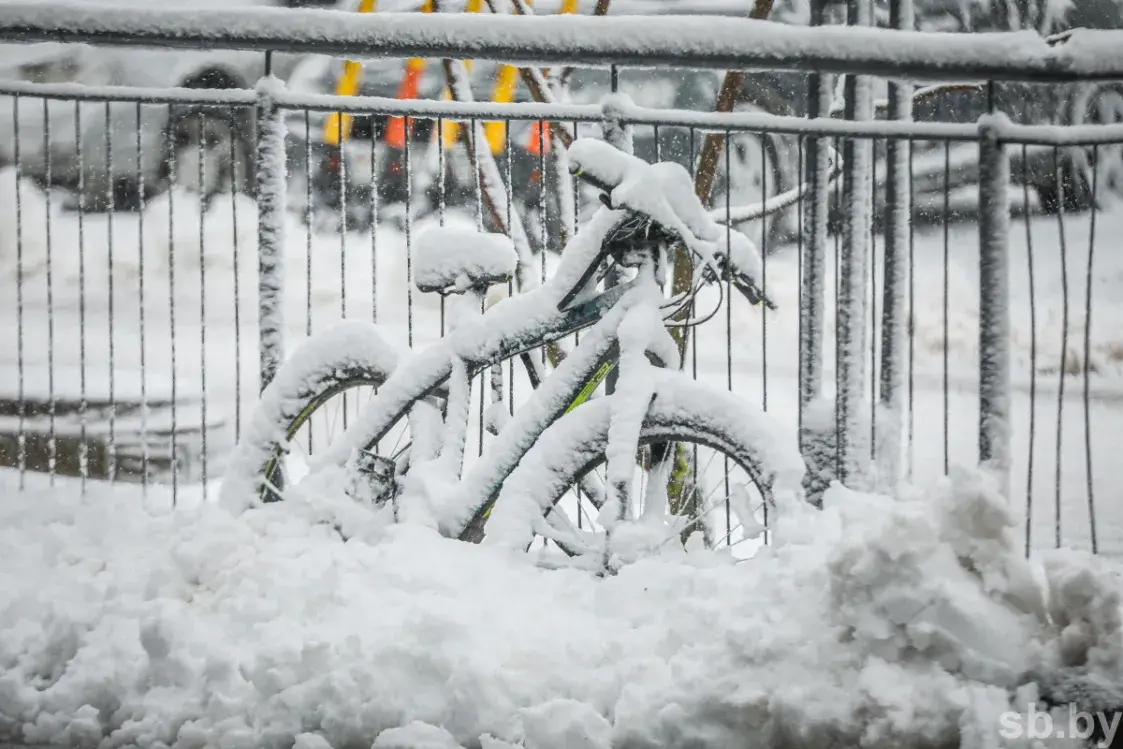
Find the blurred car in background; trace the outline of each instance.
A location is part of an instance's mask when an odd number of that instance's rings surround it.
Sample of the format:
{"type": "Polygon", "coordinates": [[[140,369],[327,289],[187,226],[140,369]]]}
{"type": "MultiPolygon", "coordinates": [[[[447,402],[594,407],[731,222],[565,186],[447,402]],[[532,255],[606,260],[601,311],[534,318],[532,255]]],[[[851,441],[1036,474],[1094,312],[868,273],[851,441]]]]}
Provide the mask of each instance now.
{"type": "MultiPolygon", "coordinates": [[[[206,107],[53,101],[27,96],[12,97],[0,94],[0,167],[14,164],[18,152],[20,172],[42,183],[70,189],[83,207],[90,210],[135,207],[142,183],[148,197],[166,188],[173,174],[177,183],[207,196],[232,186],[251,191],[253,178],[253,112],[247,107],[206,107]]],[[[5,81],[100,86],[227,89],[251,88],[263,72],[263,55],[257,52],[220,50],[202,51],[129,47],[97,47],[81,44],[40,43],[36,44],[0,44],[0,92],[5,81]]],[[[212,8],[238,6],[306,7],[327,4],[322,0],[175,0],[172,6],[194,8],[203,13],[212,8]]],[[[278,54],[273,63],[278,75],[287,76],[299,57],[278,54]]],[[[148,0],[114,0],[115,6],[130,1],[140,7],[150,7],[148,0]]]]}

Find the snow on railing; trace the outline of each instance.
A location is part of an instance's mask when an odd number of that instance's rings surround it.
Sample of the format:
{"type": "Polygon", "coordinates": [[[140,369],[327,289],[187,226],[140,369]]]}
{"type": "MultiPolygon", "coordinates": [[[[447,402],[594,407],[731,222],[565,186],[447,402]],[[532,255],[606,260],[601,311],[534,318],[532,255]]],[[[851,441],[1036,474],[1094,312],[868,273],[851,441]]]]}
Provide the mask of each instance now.
{"type": "Polygon", "coordinates": [[[436,14],[382,13],[359,16],[324,10],[262,8],[207,11],[91,5],[87,3],[10,2],[0,16],[0,40],[74,42],[310,52],[356,57],[414,57],[490,59],[518,63],[545,63],[562,60],[569,64],[779,69],[913,76],[918,78],[1056,81],[1123,78],[1122,32],[1078,30],[1056,45],[1032,32],[956,34],[845,27],[802,27],[730,17],[668,16],[655,17],[503,16],[488,14],[436,14]]]}

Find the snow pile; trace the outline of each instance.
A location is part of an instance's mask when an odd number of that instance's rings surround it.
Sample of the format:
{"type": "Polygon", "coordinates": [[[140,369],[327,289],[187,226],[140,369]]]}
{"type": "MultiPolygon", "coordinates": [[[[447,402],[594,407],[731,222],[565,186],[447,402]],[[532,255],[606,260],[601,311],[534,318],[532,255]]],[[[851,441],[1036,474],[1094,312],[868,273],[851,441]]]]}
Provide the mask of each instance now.
{"type": "Polygon", "coordinates": [[[201,745],[435,747],[719,747],[752,745],[956,746],[962,730],[1000,747],[997,720],[1026,671],[1048,673],[1063,660],[1118,683],[1119,597],[1088,559],[1068,555],[1051,560],[1041,580],[1019,555],[1007,509],[981,478],[963,475],[919,496],[897,500],[834,489],[824,512],[795,517],[776,533],[778,543],[741,565],[703,551],[640,562],[605,580],[574,570],[537,570],[524,555],[447,540],[426,529],[397,525],[321,486],[319,494],[248,511],[236,518],[211,505],[155,510],[130,490],[95,491],[82,500],[72,485],[15,492],[13,475],[1,473],[0,549],[0,739],[68,743],[201,745]]]}

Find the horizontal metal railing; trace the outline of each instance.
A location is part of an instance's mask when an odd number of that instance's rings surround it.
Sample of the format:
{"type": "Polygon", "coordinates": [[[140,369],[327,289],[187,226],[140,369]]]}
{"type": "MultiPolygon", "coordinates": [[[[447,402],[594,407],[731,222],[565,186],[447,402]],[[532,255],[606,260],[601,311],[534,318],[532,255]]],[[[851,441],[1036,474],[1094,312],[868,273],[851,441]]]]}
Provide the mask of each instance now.
{"type": "Polygon", "coordinates": [[[349,17],[331,11],[300,9],[207,10],[147,9],[100,7],[94,13],[86,6],[11,2],[0,17],[0,40],[45,41],[320,53],[356,57],[410,57],[482,59],[531,64],[551,63],[651,67],[774,69],[879,75],[902,75],[927,79],[992,79],[1032,81],[1106,80],[1123,78],[1123,56],[1113,32],[1078,31],[1053,44],[1031,32],[958,34],[833,27],[807,28],[737,18],[653,17],[648,18],[561,16],[432,15],[383,13],[349,17]]]}
{"type": "MultiPolygon", "coordinates": [[[[620,107],[620,122],[629,125],[691,128],[701,132],[767,132],[806,136],[971,142],[979,141],[979,123],[929,122],[881,120],[857,121],[832,118],[813,118],[746,112],[720,113],[669,108],[657,109],[634,105],[620,107]]],[[[464,102],[437,100],[408,100],[371,96],[344,97],[322,94],[304,94],[281,90],[272,97],[282,109],[456,121],[487,120],[557,121],[564,123],[600,123],[604,118],[603,108],[597,105],[575,104],[464,102]]],[[[252,107],[258,99],[254,91],[242,89],[158,89],[118,86],[91,87],[80,84],[41,84],[0,80],[0,96],[64,101],[220,107],[252,107]]],[[[989,122],[1004,143],[1049,146],[1086,146],[1123,142],[1123,124],[1051,126],[1014,123],[1001,116],[989,122]]]]}

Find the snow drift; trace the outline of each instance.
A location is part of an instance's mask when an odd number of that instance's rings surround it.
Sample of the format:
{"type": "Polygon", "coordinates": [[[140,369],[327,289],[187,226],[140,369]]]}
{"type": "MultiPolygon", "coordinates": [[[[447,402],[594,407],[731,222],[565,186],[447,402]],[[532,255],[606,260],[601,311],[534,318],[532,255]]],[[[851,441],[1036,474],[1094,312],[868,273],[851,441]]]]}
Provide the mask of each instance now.
{"type": "Polygon", "coordinates": [[[69,483],[15,492],[13,474],[0,474],[0,549],[0,739],[81,745],[341,747],[627,747],[828,746],[958,746],[962,737],[983,737],[977,746],[1000,746],[998,712],[1025,708],[1037,688],[1018,685],[1073,666],[1120,683],[1120,597],[1114,579],[1091,558],[1071,553],[1051,555],[1042,570],[1022,559],[1008,508],[983,477],[964,473],[914,496],[895,499],[832,489],[824,512],[787,517],[775,544],[744,563],[704,551],[641,562],[601,581],[576,570],[540,571],[520,554],[447,540],[424,528],[393,526],[322,484],[316,494],[231,516],[212,504],[160,509],[131,490],[93,491],[83,499],[69,483]]]}

